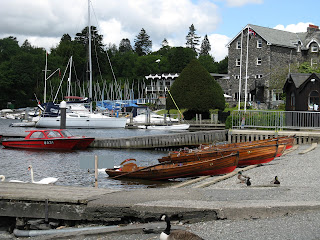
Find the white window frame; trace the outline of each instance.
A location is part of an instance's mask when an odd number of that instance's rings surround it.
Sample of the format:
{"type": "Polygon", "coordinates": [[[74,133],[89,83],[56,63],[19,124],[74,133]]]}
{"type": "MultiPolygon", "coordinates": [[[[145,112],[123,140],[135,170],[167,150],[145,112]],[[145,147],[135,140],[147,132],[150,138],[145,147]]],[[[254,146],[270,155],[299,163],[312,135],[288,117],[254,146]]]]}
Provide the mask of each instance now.
{"type": "Polygon", "coordinates": [[[311,46],[311,52],[318,52],[319,50],[319,49],[318,45],[314,44],[311,46]]]}
{"type": "Polygon", "coordinates": [[[257,48],[262,48],[262,39],[258,39],[257,42],[257,48]]]}
{"type": "Polygon", "coordinates": [[[239,67],[240,67],[241,63],[240,62],[240,58],[236,59],[236,66],[239,67]]]}
{"type": "Polygon", "coordinates": [[[256,63],[256,65],[261,65],[262,63],[262,58],[260,57],[258,57],[256,63]]]}
{"type": "Polygon", "coordinates": [[[236,49],[241,49],[241,41],[237,41],[236,44],[236,49]]]}

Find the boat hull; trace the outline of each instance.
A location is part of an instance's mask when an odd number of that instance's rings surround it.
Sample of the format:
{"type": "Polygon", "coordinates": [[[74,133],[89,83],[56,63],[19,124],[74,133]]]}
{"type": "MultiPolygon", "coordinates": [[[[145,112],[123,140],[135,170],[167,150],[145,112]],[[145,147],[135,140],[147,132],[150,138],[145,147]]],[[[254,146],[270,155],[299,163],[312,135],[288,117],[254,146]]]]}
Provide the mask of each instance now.
{"type": "MultiPolygon", "coordinates": [[[[66,128],[102,128],[125,128],[126,124],[126,118],[117,118],[113,117],[107,118],[98,118],[82,117],[68,118],[67,116],[66,121],[66,128]]],[[[36,125],[37,128],[59,128],[60,126],[60,116],[58,117],[44,117],[40,118],[36,125]]]]}
{"type": "Polygon", "coordinates": [[[2,141],[2,145],[7,148],[31,149],[52,150],[70,150],[74,149],[75,146],[80,143],[81,139],[60,139],[32,140],[27,140],[23,139],[19,140],[13,139],[15,140],[4,140],[2,141]]]}
{"type": "Polygon", "coordinates": [[[238,163],[238,154],[231,154],[226,156],[218,158],[208,159],[203,161],[199,161],[179,163],[165,163],[162,165],[155,166],[145,169],[137,167],[136,165],[131,163],[132,168],[126,168],[126,164],[121,170],[117,169],[106,169],[106,173],[111,177],[124,178],[147,179],[148,180],[164,180],[178,178],[197,176],[216,175],[228,173],[233,171],[236,167],[238,163]]]}
{"type": "Polygon", "coordinates": [[[270,145],[253,146],[238,148],[233,148],[217,150],[204,150],[197,152],[186,152],[188,153],[181,152],[173,153],[167,156],[157,160],[160,162],[173,162],[175,163],[192,161],[203,160],[210,158],[228,155],[229,154],[238,152],[239,156],[238,166],[243,166],[260,164],[267,163],[273,160],[276,156],[280,156],[283,152],[285,148],[285,145],[272,144],[270,145]]]}

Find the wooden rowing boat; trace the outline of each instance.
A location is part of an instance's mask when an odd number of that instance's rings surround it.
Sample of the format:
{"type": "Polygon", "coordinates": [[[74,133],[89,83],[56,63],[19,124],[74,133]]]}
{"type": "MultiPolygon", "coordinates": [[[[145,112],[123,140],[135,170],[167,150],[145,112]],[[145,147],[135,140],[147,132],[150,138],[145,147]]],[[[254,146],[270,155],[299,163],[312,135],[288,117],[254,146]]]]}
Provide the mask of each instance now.
{"type": "Polygon", "coordinates": [[[268,145],[274,143],[276,143],[280,145],[282,144],[286,145],[286,149],[287,149],[291,148],[294,144],[295,140],[295,135],[291,136],[283,136],[274,138],[259,140],[243,142],[227,144],[215,145],[202,145],[198,148],[201,150],[211,149],[218,150],[224,149],[228,148],[228,149],[232,148],[245,147],[257,145],[268,145]]]}
{"type": "Polygon", "coordinates": [[[216,158],[220,156],[223,156],[237,152],[239,153],[239,157],[238,166],[242,166],[260,164],[267,163],[273,160],[277,156],[281,155],[285,149],[285,145],[271,144],[269,145],[251,146],[239,148],[229,149],[215,150],[197,151],[192,151],[188,153],[183,152],[171,154],[170,155],[157,160],[160,162],[171,162],[175,163],[184,162],[189,162],[203,160],[210,158],[216,158]]]}
{"type": "MultiPolygon", "coordinates": [[[[108,169],[105,170],[109,177],[114,178],[134,178],[139,179],[158,180],[162,180],[195,176],[216,175],[225,174],[234,171],[238,164],[238,153],[231,153],[231,154],[223,156],[216,158],[208,158],[204,160],[200,160],[196,161],[188,162],[175,163],[171,162],[169,163],[165,162],[157,164],[152,166],[144,167],[139,167],[133,162],[125,162],[120,168],[108,169]]],[[[132,160],[136,159],[129,159],[132,160]]]]}

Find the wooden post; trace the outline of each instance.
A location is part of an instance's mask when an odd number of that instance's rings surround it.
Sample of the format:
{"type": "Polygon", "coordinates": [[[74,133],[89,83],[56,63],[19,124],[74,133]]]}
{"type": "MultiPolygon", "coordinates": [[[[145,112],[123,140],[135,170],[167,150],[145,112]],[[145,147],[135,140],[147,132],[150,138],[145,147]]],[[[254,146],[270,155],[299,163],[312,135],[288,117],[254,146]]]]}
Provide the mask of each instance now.
{"type": "Polygon", "coordinates": [[[98,188],[98,157],[99,156],[95,155],[95,187],[98,188]]]}

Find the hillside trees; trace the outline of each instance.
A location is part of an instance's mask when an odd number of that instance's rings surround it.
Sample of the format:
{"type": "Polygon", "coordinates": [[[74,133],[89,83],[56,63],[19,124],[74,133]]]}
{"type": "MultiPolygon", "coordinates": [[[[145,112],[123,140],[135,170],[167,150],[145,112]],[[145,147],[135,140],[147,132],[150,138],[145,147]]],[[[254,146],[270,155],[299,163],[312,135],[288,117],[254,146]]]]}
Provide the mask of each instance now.
{"type": "MultiPolygon", "coordinates": [[[[132,86],[137,86],[136,82],[149,82],[145,78],[146,75],[157,73],[181,73],[184,68],[193,60],[197,58],[197,53],[191,47],[171,47],[165,37],[161,44],[163,46],[157,51],[151,53],[152,42],[146,31],[142,29],[135,40],[134,48],[127,37],[122,39],[118,48],[115,44],[103,45],[103,35],[100,35],[96,27],[92,26],[92,47],[93,81],[101,86],[106,82],[110,83],[114,81],[113,74],[119,82],[129,81],[132,86]],[[111,71],[110,62],[113,66],[111,71]]],[[[14,102],[16,107],[20,107],[31,106],[28,101],[35,99],[34,94],[35,92],[38,99],[43,101],[44,83],[44,70],[47,50],[32,46],[28,40],[24,41],[20,47],[16,38],[11,36],[6,38],[0,39],[0,108],[6,108],[8,102],[14,102]]],[[[85,95],[88,87],[88,42],[87,38],[88,28],[85,28],[73,38],[67,33],[63,34],[58,44],[48,52],[48,69],[47,76],[54,72],[56,69],[60,68],[62,77],[71,56],[73,60],[71,81],[73,85],[73,89],[77,89],[77,95],[81,92],[85,95]]],[[[219,71],[220,63],[214,62],[214,58],[209,55],[199,55],[199,61],[208,71],[213,72],[219,71]]],[[[56,93],[60,82],[58,71],[47,83],[47,100],[51,100],[56,93]]],[[[62,85],[65,90],[66,85],[66,78],[62,85]]],[[[59,99],[63,95],[59,93],[59,99]]]]}

